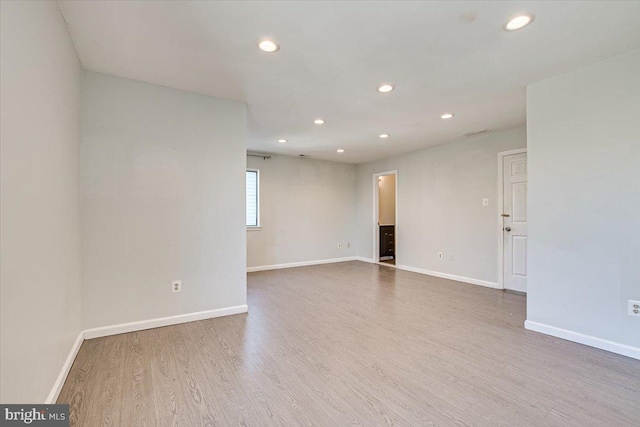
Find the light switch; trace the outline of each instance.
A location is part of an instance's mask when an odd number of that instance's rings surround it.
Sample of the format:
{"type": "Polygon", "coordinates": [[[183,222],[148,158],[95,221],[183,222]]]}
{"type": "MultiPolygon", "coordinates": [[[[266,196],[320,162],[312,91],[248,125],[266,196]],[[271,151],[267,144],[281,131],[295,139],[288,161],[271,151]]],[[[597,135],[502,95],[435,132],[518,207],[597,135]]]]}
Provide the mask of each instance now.
{"type": "Polygon", "coordinates": [[[482,206],[484,207],[488,207],[489,205],[489,200],[488,198],[484,198],[482,201],[482,206]]]}

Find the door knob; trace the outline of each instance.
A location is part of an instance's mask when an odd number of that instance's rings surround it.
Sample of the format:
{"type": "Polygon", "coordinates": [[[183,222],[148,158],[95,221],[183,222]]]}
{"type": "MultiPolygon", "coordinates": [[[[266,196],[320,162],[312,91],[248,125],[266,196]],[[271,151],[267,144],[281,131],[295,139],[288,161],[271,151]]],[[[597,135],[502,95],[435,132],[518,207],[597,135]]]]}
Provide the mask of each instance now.
{"type": "Polygon", "coordinates": [[[504,229],[505,231],[510,232],[511,231],[511,227],[505,227],[504,229]]]}

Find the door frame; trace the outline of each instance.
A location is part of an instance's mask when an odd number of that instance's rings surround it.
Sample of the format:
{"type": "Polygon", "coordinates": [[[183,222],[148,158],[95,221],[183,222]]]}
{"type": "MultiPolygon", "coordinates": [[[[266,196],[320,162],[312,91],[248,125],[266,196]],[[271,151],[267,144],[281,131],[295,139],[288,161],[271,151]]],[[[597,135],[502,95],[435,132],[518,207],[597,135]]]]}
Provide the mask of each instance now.
{"type": "Polygon", "coordinates": [[[395,215],[394,250],[397,249],[397,243],[398,211],[398,170],[384,171],[386,172],[373,173],[372,177],[373,191],[373,255],[372,259],[374,263],[395,268],[398,264],[397,253],[394,253],[395,265],[392,265],[380,262],[379,247],[379,228],[378,224],[379,214],[379,189],[378,178],[382,176],[395,175],[395,215]]]}
{"type": "Polygon", "coordinates": [[[501,216],[504,212],[504,158],[513,155],[527,153],[527,148],[521,148],[512,150],[500,152],[498,154],[498,204],[497,202],[498,210],[497,214],[498,218],[498,285],[500,289],[505,289],[504,284],[504,238],[503,234],[504,222],[503,224],[504,218],[501,216]]]}

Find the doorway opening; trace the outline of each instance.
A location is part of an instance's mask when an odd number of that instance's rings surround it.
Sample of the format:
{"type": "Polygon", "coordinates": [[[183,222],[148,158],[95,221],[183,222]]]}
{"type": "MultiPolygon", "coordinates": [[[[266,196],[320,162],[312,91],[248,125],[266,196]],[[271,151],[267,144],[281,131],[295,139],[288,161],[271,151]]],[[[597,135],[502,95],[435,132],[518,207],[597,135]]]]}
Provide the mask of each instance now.
{"type": "Polygon", "coordinates": [[[374,262],[385,265],[395,266],[397,262],[397,190],[398,186],[397,171],[390,171],[386,172],[373,174],[374,203],[374,234],[373,238],[374,244],[374,251],[373,258],[374,262]]]}

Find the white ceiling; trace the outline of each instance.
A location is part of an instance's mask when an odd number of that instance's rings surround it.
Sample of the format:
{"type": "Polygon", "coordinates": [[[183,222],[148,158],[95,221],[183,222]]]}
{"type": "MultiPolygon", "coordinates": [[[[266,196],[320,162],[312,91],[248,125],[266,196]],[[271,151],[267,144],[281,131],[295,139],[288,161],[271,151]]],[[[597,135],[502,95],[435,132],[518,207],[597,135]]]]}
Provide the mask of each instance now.
{"type": "Polygon", "coordinates": [[[589,1],[519,2],[515,1],[421,2],[370,1],[348,2],[285,2],[97,1],[91,2],[65,1],[59,2],[84,68],[248,104],[248,149],[292,155],[307,154],[317,158],[357,163],[460,139],[466,133],[484,129],[501,130],[525,124],[525,89],[526,85],[640,46],[640,1],[589,1]],[[523,10],[537,15],[534,23],[522,30],[508,33],[501,29],[509,17],[523,10]],[[257,41],[266,37],[277,41],[282,49],[273,55],[257,50],[257,41]],[[377,85],[383,82],[393,82],[397,89],[387,95],[376,92],[377,85]],[[450,121],[438,117],[449,110],[457,115],[450,121]],[[326,125],[313,125],[314,118],[325,118],[326,125]],[[392,134],[387,140],[378,139],[380,133],[392,134]],[[346,152],[338,155],[336,148],[344,148],[346,152]],[[286,137],[286,145],[276,142],[286,137]]]}

